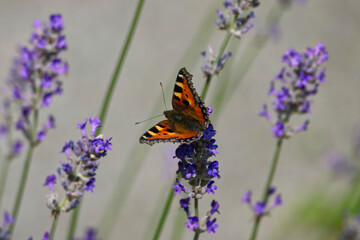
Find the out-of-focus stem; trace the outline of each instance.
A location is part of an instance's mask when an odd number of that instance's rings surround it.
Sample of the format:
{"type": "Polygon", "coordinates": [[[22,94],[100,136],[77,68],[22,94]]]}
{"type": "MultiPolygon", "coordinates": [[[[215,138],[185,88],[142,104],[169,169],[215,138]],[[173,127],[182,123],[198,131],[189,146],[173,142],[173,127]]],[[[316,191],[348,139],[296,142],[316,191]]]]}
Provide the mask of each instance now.
{"type": "MultiPolygon", "coordinates": [[[[264,188],[262,200],[265,204],[265,207],[268,201],[269,191],[269,189],[272,183],[277,165],[283,140],[283,138],[279,138],[277,142],[275,152],[273,158],[272,163],[268,177],[264,188]]],[[[257,216],[254,224],[253,227],[250,239],[253,240],[257,239],[256,238],[260,222],[263,216],[261,214],[257,216]]]]}
{"type": "Polygon", "coordinates": [[[30,139],[29,147],[27,152],[25,161],[20,182],[14,207],[12,212],[12,216],[14,220],[9,229],[10,236],[10,240],[12,238],[19,211],[23,196],[27,179],[30,168],[31,161],[33,152],[35,147],[35,142],[37,129],[38,125],[39,115],[39,111],[37,108],[34,112],[33,124],[30,139]]]}
{"type": "Polygon", "coordinates": [[[9,170],[10,162],[10,161],[9,157],[7,157],[3,159],[2,158],[2,162],[0,172],[0,209],[1,209],[3,197],[3,195],[5,188],[7,178],[9,170]]]}
{"type": "MultiPolygon", "coordinates": [[[[155,233],[153,237],[153,240],[157,240],[159,237],[161,233],[163,226],[168,215],[169,211],[174,195],[174,191],[172,187],[171,187],[165,204],[164,207],[163,211],[157,226],[156,229],[155,233]]],[[[175,181],[180,177],[180,173],[179,173],[174,180],[172,185],[174,185],[178,182],[175,181]]]]}
{"type": "MultiPolygon", "coordinates": [[[[128,33],[117,63],[110,83],[106,92],[100,113],[99,118],[103,126],[105,125],[106,116],[115,87],[128,52],[139,20],[141,13],[145,0],[139,0],[137,5],[133,19],[128,33]]],[[[73,213],[72,218],[70,222],[68,235],[68,239],[71,240],[75,232],[79,214],[81,208],[79,204],[73,213]]],[[[98,134],[100,129],[98,128],[96,132],[96,136],[98,134]]]]}
{"type": "MultiPolygon", "coordinates": [[[[109,239],[114,228],[114,224],[119,216],[123,207],[124,202],[129,195],[135,180],[143,164],[147,152],[149,148],[140,148],[137,140],[132,148],[128,156],[120,173],[116,184],[117,190],[113,192],[109,204],[107,204],[103,215],[99,222],[99,233],[100,239],[109,239]]],[[[206,29],[208,22],[212,20],[216,2],[214,2],[214,6],[211,6],[211,11],[208,11],[198,30],[195,34],[181,57],[171,78],[178,72],[178,66],[186,63],[189,67],[195,64],[199,56],[195,50],[204,45],[204,40],[209,38],[213,30],[206,29]]],[[[158,98],[158,100],[154,106],[152,112],[153,112],[158,108],[161,98],[158,98]]],[[[173,83],[171,83],[171,88],[173,88],[173,83]]]]}
{"type": "Polygon", "coordinates": [[[52,225],[50,232],[49,240],[54,240],[55,233],[57,225],[59,220],[60,214],[60,210],[58,210],[57,212],[56,210],[54,217],[52,225]]]}
{"type": "MultiPolygon", "coordinates": [[[[216,65],[221,58],[224,53],[225,49],[229,42],[232,35],[232,33],[231,32],[235,25],[237,18],[237,14],[234,18],[229,30],[227,32],[219,50],[217,56],[215,60],[215,63],[216,65]]],[[[201,98],[204,101],[205,98],[212,79],[212,77],[210,74],[207,78],[202,91],[201,98]]]]}

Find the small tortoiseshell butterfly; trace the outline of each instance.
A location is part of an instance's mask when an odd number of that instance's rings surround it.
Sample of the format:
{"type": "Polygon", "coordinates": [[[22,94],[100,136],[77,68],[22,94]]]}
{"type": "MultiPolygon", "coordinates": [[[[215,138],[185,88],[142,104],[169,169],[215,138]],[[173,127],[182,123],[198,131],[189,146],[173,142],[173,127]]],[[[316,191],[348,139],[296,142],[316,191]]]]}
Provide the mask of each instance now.
{"type": "Polygon", "coordinates": [[[172,102],[173,110],[165,111],[164,114],[167,119],[156,124],[140,137],[140,143],[146,143],[150,145],[160,142],[171,142],[190,143],[199,139],[203,136],[203,130],[207,128],[209,124],[209,119],[208,110],[196,92],[191,81],[192,75],[187,72],[186,68],[181,68],[177,76],[173,94],[172,102]]]}

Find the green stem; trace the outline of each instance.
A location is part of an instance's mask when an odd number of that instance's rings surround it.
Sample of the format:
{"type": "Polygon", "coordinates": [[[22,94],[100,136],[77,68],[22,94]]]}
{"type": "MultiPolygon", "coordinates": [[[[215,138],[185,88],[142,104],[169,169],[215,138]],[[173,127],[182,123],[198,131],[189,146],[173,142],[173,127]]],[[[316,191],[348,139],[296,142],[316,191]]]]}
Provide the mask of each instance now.
{"type": "Polygon", "coordinates": [[[82,199],[79,199],[79,202],[76,208],[74,209],[69,226],[69,229],[67,235],[67,240],[72,240],[74,237],[77,225],[79,214],[80,209],[81,205],[80,202],[81,204],[82,199]]]}
{"type": "Polygon", "coordinates": [[[287,8],[283,3],[275,3],[263,21],[267,24],[263,28],[257,31],[253,39],[249,42],[241,56],[240,60],[237,62],[232,62],[232,65],[235,66],[235,71],[224,71],[227,76],[223,76],[222,81],[217,83],[215,89],[217,89],[217,93],[215,95],[214,101],[211,105],[214,110],[212,117],[213,121],[218,118],[224,108],[223,105],[227,103],[232,96],[251,68],[256,59],[267,42],[269,38],[271,29],[274,26],[278,25],[284,13],[287,8]],[[234,79],[230,81],[231,77],[234,79]]]}
{"type": "Polygon", "coordinates": [[[195,231],[195,234],[193,239],[195,240],[199,239],[200,233],[199,231],[195,231]]]}
{"type": "MultiPolygon", "coordinates": [[[[172,187],[171,187],[163,210],[157,226],[156,229],[155,233],[153,237],[153,240],[157,240],[159,237],[161,233],[163,226],[168,215],[169,211],[174,195],[174,191],[172,187]]],[[[180,177],[180,173],[179,173],[174,180],[172,185],[174,185],[178,182],[175,181],[180,177]]]]}
{"type": "MultiPolygon", "coordinates": [[[[224,39],[218,52],[218,54],[215,60],[214,64],[217,64],[218,60],[219,61],[223,54],[229,42],[232,35],[231,31],[234,27],[236,22],[237,16],[238,15],[236,15],[224,39]]],[[[204,100],[208,91],[209,86],[212,78],[211,74],[210,76],[208,76],[204,85],[203,90],[201,96],[201,98],[204,102],[204,100]]]]}
{"type": "Polygon", "coordinates": [[[60,214],[60,210],[57,210],[55,213],[51,229],[50,233],[49,240],[53,240],[54,238],[55,233],[57,225],[59,220],[60,214]]]}
{"type": "MultiPolygon", "coordinates": [[[[279,157],[282,144],[283,140],[283,138],[279,138],[277,142],[276,149],[273,157],[272,164],[265,186],[263,194],[262,201],[266,204],[268,200],[268,195],[269,189],[272,183],[276,169],[279,157]]],[[[258,230],[261,219],[263,215],[258,215],[256,218],[255,223],[254,223],[250,239],[253,240],[255,240],[258,230]]]]}
{"type": "Polygon", "coordinates": [[[4,160],[1,166],[0,179],[0,211],[2,208],[2,204],[3,196],[6,184],[8,173],[9,171],[10,163],[14,156],[12,152],[11,152],[13,141],[12,135],[13,131],[11,108],[9,110],[9,114],[6,119],[7,124],[6,125],[8,131],[7,134],[7,145],[8,153],[4,159],[4,160]]]}
{"type": "MultiPolygon", "coordinates": [[[[122,68],[135,32],[141,13],[145,0],[139,0],[136,9],[131,25],[124,44],[122,50],[118,59],[116,67],[112,76],[112,78],[105,95],[99,117],[103,127],[104,126],[106,117],[111,99],[122,68]]],[[[80,209],[80,203],[73,213],[68,234],[68,239],[72,239],[74,232],[75,232],[78,218],[80,209]]],[[[96,132],[96,136],[98,134],[100,129],[98,128],[96,132]]]]}
{"type": "Polygon", "coordinates": [[[0,174],[0,209],[1,209],[3,197],[3,195],[5,188],[7,178],[9,170],[10,162],[10,161],[9,157],[6,157],[3,161],[1,165],[0,174]]]}
{"type": "Polygon", "coordinates": [[[112,78],[112,79],[105,95],[105,98],[102,105],[101,112],[99,117],[102,123],[103,126],[104,124],[107,113],[109,105],[111,99],[119,76],[124,62],[134,35],[138,22],[140,16],[145,0],[139,0],[136,9],[134,17],[133,17],[129,32],[128,33],[120,55],[114,72],[112,78]]]}
{"type": "MultiPolygon", "coordinates": [[[[198,202],[198,198],[194,198],[194,207],[195,215],[199,220],[199,213],[198,202]]],[[[196,229],[195,228],[194,240],[198,239],[200,235],[200,231],[198,231],[199,229],[200,228],[196,229]]],[[[200,224],[200,219],[199,222],[200,224]]]]}
{"type": "Polygon", "coordinates": [[[12,216],[14,220],[9,229],[10,237],[11,240],[11,236],[12,237],[16,222],[24,192],[25,188],[26,182],[28,175],[33,152],[34,150],[34,146],[35,145],[31,144],[30,145],[27,152],[26,157],[25,163],[23,167],[22,175],[16,198],[15,204],[12,212],[12,216]]]}
{"type": "Polygon", "coordinates": [[[194,204],[195,216],[199,218],[199,214],[198,203],[198,198],[194,198],[194,204]]]}
{"type": "Polygon", "coordinates": [[[37,130],[38,123],[39,117],[39,112],[37,109],[34,111],[33,124],[29,142],[29,147],[26,156],[25,162],[23,168],[22,175],[16,198],[14,207],[12,212],[13,222],[10,226],[9,230],[10,238],[8,239],[12,239],[13,233],[17,219],[24,192],[27,179],[29,172],[33,153],[35,146],[35,138],[37,130]]]}

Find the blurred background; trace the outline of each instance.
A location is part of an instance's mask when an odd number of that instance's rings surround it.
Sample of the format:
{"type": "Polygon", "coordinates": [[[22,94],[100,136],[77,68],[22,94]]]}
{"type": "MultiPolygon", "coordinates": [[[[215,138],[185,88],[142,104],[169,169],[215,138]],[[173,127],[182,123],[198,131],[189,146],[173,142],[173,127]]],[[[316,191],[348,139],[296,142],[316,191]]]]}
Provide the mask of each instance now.
{"type": "MultiPolygon", "coordinates": [[[[318,0],[314,1],[295,1],[285,10],[274,35],[265,44],[237,87],[225,92],[226,100],[214,113],[216,117],[214,124],[219,153],[216,157],[220,164],[221,179],[217,181],[218,189],[213,196],[207,195],[200,202],[200,214],[205,214],[212,199],[219,201],[221,214],[216,218],[219,225],[216,234],[202,234],[201,239],[248,239],[252,225],[253,214],[241,200],[243,194],[251,188],[255,200],[260,199],[275,145],[270,127],[265,120],[257,116],[264,102],[269,102],[267,91],[271,80],[282,67],[281,58],[284,52],[291,47],[303,52],[308,46],[314,47],[320,41],[328,48],[327,82],[320,87],[318,95],[314,98],[308,131],[286,141],[283,147],[274,183],[283,198],[284,205],[276,209],[262,222],[258,239],[335,239],[341,228],[341,219],[337,220],[337,227],[323,225],[321,221],[336,203],[336,199],[349,189],[353,181],[334,176],[327,164],[327,157],[330,151],[347,154],[353,151],[355,130],[360,126],[359,106],[360,98],[359,66],[360,47],[359,43],[360,1],[348,0],[338,1],[318,0]],[[319,210],[318,226],[313,222],[301,224],[302,213],[313,205],[315,200],[325,209],[319,210]],[[328,199],[334,205],[327,205],[328,199]]],[[[169,107],[177,70],[185,66],[192,75],[196,90],[201,92],[205,79],[200,68],[202,63],[200,53],[210,44],[216,52],[226,33],[219,31],[213,21],[217,18],[215,10],[222,7],[222,1],[180,1],[152,0],[145,3],[138,27],[113,97],[106,123],[102,131],[106,137],[113,136],[113,149],[103,161],[98,171],[95,192],[85,195],[76,236],[81,236],[87,227],[98,227],[103,219],[102,215],[114,193],[122,195],[123,204],[111,239],[150,239],[176,170],[176,160],[172,158],[176,145],[171,144],[141,145],[137,141],[143,132],[155,124],[157,119],[137,126],[133,123],[163,113],[164,107],[161,98],[160,80],[165,86],[165,96],[169,107]],[[118,178],[123,172],[128,172],[129,178],[125,177],[119,187],[118,178]]],[[[0,79],[5,80],[16,52],[16,46],[26,44],[32,31],[32,22],[36,19],[47,20],[50,14],[61,13],[65,21],[65,32],[69,47],[62,57],[69,62],[70,70],[64,82],[64,94],[55,99],[51,107],[41,113],[42,120],[51,112],[56,117],[56,129],[50,132],[46,140],[35,151],[14,239],[27,239],[30,235],[38,240],[51,226],[50,210],[45,205],[48,188],[42,186],[47,175],[54,173],[64,157],[59,153],[65,141],[81,137],[75,125],[90,116],[98,116],[104,93],[109,82],[132,18],[137,1],[130,0],[24,1],[1,0],[0,8],[0,79]]],[[[232,38],[229,46],[234,55],[219,77],[214,78],[205,102],[208,105],[216,104],[215,95],[225,77],[236,81],[244,59],[244,53],[258,31],[267,26],[267,16],[279,1],[263,1],[255,11],[255,27],[240,40],[232,38]]],[[[23,162],[22,156],[12,163],[3,207],[12,210],[23,162]]],[[[176,224],[182,229],[185,219],[178,219],[180,196],[175,196],[174,203],[163,232],[161,239],[172,239],[171,235],[176,224]]],[[[71,214],[62,214],[55,239],[64,239],[71,214]]],[[[177,233],[180,239],[191,239],[193,234],[186,229],[177,233]]]]}

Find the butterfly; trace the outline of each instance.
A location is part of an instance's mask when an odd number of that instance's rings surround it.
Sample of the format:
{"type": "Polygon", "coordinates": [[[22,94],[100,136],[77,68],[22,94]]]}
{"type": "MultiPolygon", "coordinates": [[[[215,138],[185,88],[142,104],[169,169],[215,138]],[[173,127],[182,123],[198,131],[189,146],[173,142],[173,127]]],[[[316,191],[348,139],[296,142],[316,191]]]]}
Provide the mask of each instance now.
{"type": "Polygon", "coordinates": [[[167,119],[160,122],[151,128],[140,137],[140,143],[146,143],[150,145],[161,142],[186,143],[191,143],[201,138],[204,134],[203,130],[207,128],[210,122],[209,119],[208,109],[201,100],[192,83],[192,76],[184,67],[179,70],[176,80],[173,93],[172,102],[173,110],[164,111],[164,114],[167,119]]]}

